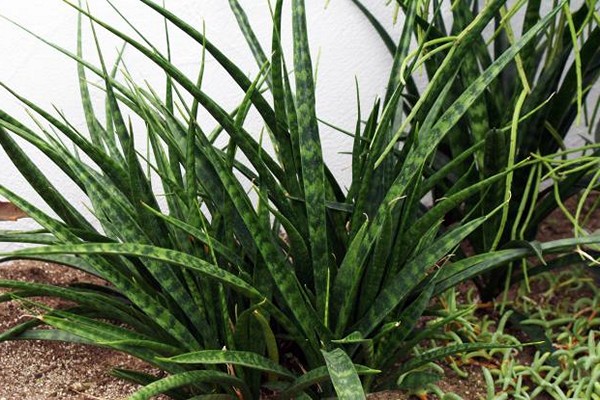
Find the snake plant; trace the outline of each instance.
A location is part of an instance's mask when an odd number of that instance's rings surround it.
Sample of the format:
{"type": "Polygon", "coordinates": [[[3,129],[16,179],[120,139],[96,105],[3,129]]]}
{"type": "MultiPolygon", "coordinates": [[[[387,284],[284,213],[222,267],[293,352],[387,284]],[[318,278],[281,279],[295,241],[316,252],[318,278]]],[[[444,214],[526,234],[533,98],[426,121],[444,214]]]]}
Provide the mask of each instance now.
{"type": "MultiPolygon", "coordinates": [[[[462,187],[470,185],[531,157],[536,158],[541,163],[532,163],[507,174],[505,186],[499,185],[467,200],[468,206],[449,215],[447,222],[453,222],[472,212],[478,215],[486,215],[504,201],[504,209],[471,235],[469,241],[475,253],[484,253],[495,249],[510,247],[514,242],[535,240],[540,223],[555,209],[562,208],[573,224],[575,236],[585,235],[585,214],[570,215],[563,202],[581,192],[580,209],[590,191],[598,188],[597,165],[598,144],[588,137],[584,147],[571,148],[565,137],[575,129],[598,135],[600,100],[600,3],[593,1],[559,3],[534,1],[505,2],[496,10],[490,32],[475,33],[468,49],[450,66],[458,71],[446,101],[446,108],[511,46],[544,16],[544,7],[561,5],[562,10],[554,16],[549,28],[534,38],[494,79],[461,119],[441,141],[426,174],[433,174],[444,170],[449,160],[464,160],[433,189],[434,199],[442,198],[462,187]]],[[[371,21],[394,56],[393,77],[406,81],[405,102],[399,105],[398,114],[406,113],[405,128],[399,131],[396,138],[402,140],[409,137],[409,132],[422,124],[433,100],[423,96],[429,90],[441,90],[441,86],[427,86],[424,92],[419,89],[418,80],[435,82],[449,55],[456,51],[453,43],[462,36],[461,32],[481,16],[481,1],[459,1],[450,7],[444,2],[397,2],[397,7],[411,20],[413,33],[427,51],[406,53],[392,42],[387,32],[360,0],[352,0],[371,21]],[[451,24],[443,15],[451,14],[451,24]]],[[[530,275],[525,262],[522,269],[502,268],[478,277],[476,281],[484,301],[489,301],[496,297],[510,280],[530,275]]]]}
{"type": "MultiPolygon", "coordinates": [[[[342,188],[324,159],[315,99],[315,86],[304,0],[291,0],[292,58],[283,57],[289,43],[283,43],[284,0],[273,1],[271,43],[264,49],[238,0],[228,1],[260,67],[258,76],[249,77],[198,28],[152,0],[138,0],[140,7],[147,7],[165,19],[166,32],[177,30],[195,40],[200,48],[198,75],[188,76],[169,59],[170,50],[148,40],[136,26],[135,18],[125,19],[133,34],[101,19],[86,7],[66,2],[80,15],[76,52],[37,37],[76,63],[86,128],[74,126],[63,115],[28,100],[5,82],[1,86],[23,103],[35,117],[33,126],[0,110],[0,144],[12,162],[53,212],[49,214],[16,193],[19,188],[0,187],[0,195],[41,225],[39,231],[2,231],[0,240],[36,245],[4,254],[3,261],[20,258],[57,262],[104,279],[110,286],[85,284],[59,287],[46,284],[1,280],[0,286],[12,290],[2,301],[19,300],[37,311],[34,317],[0,334],[0,340],[32,339],[59,340],[108,347],[144,360],[169,374],[162,378],[120,368],[115,375],[146,385],[130,399],[146,399],[163,392],[174,398],[256,398],[270,390],[282,398],[316,398],[336,394],[343,399],[363,399],[366,392],[394,386],[399,376],[454,353],[496,345],[472,343],[411,355],[411,348],[436,331],[418,329],[417,323],[433,297],[463,281],[526,256],[563,252],[600,241],[598,235],[534,245],[525,244],[460,259],[453,257],[463,240],[503,212],[503,203],[486,215],[467,214],[451,226],[442,222],[489,188],[504,187],[507,175],[538,160],[520,162],[468,184],[450,179],[451,171],[468,163],[465,157],[453,159],[435,174],[428,173],[440,147],[532,42],[553,28],[566,3],[560,1],[468,82],[460,82],[457,65],[479,45],[481,35],[503,8],[505,1],[489,0],[470,23],[454,35],[441,65],[412,110],[421,117],[399,120],[398,109],[406,104],[407,81],[393,74],[385,101],[378,101],[366,114],[359,108],[354,118],[351,185],[342,188]],[[110,64],[98,46],[98,63],[92,63],[83,51],[83,20],[91,24],[91,37],[98,44],[98,29],[109,32],[165,72],[165,94],[131,78],[120,55],[110,64]],[[71,204],[19,144],[24,140],[44,153],[87,197],[93,218],[71,204]],[[228,110],[203,89],[205,55],[212,57],[245,94],[237,107],[228,110]],[[28,298],[36,296],[59,297],[75,304],[65,309],[51,309],[28,298]],[[441,184],[450,185],[447,195],[429,206],[425,196],[441,184]],[[260,116],[264,132],[254,132],[246,120],[252,109],[260,116]],[[107,99],[103,108],[92,102],[91,90],[101,90],[107,99]],[[395,144],[413,119],[414,123],[402,147],[395,144]],[[198,117],[204,109],[216,123],[198,117]]],[[[394,58],[399,66],[425,55],[424,41],[413,42],[414,32],[431,23],[415,12],[420,1],[410,2],[394,58]]],[[[482,145],[478,142],[466,152],[473,155],[482,145]]]]}

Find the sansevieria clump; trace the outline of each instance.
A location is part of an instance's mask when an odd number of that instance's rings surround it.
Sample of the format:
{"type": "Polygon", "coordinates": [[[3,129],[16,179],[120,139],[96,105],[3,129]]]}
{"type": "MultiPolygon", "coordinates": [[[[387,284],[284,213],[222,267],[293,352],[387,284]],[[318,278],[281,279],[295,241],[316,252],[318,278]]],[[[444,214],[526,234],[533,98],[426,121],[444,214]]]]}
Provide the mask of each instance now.
{"type": "MultiPolygon", "coordinates": [[[[397,72],[390,78],[387,96],[367,113],[357,112],[352,153],[352,182],[344,189],[323,160],[304,0],[291,1],[292,53],[284,59],[282,40],[284,0],[272,1],[272,43],[259,43],[238,0],[228,1],[260,66],[260,73],[251,79],[198,28],[152,0],[138,1],[164,18],[169,31],[178,30],[203,46],[199,75],[187,76],[170,61],[169,51],[151,43],[137,30],[131,35],[101,20],[85,7],[68,3],[80,14],[77,52],[48,43],[76,63],[87,127],[79,130],[54,111],[46,110],[2,84],[35,115],[36,123],[23,122],[0,110],[0,143],[14,164],[57,216],[50,216],[10,189],[0,185],[0,195],[43,227],[33,232],[1,232],[2,241],[33,243],[38,245],[4,255],[5,259],[34,258],[71,266],[108,281],[109,287],[91,285],[66,287],[2,280],[0,286],[13,290],[2,301],[39,296],[61,297],[77,304],[69,309],[49,310],[2,333],[1,340],[32,339],[60,340],[109,347],[145,360],[169,374],[162,378],[122,369],[113,371],[119,376],[145,385],[131,399],[146,399],[163,392],[175,399],[226,398],[258,399],[263,393],[275,393],[278,398],[318,398],[336,395],[343,399],[364,398],[367,392],[395,386],[398,378],[417,371],[430,362],[461,351],[504,346],[500,343],[467,343],[414,355],[412,348],[459,315],[447,315],[426,329],[417,329],[417,322],[435,296],[467,279],[525,257],[572,251],[576,247],[600,241],[599,235],[539,244],[520,242],[511,247],[462,258],[456,251],[463,240],[503,213],[510,199],[502,199],[484,215],[462,211],[481,193],[505,187],[508,176],[520,168],[542,162],[536,159],[516,161],[467,183],[449,177],[471,159],[458,154],[432,173],[440,147],[497,83],[499,75],[519,62],[519,55],[568,15],[564,0],[539,17],[476,75],[466,79],[459,68],[498,18],[510,19],[505,1],[488,0],[469,22],[445,38],[430,38],[440,15],[422,13],[423,1],[406,2],[401,9],[405,16],[399,40],[391,43],[397,72]],[[82,21],[90,22],[94,40],[101,29],[111,33],[165,72],[166,96],[135,80],[121,67],[121,56],[110,66],[98,50],[99,63],[90,63],[82,51],[82,21]],[[87,195],[97,225],[66,199],[15,140],[25,140],[41,151],[87,195]],[[211,56],[246,94],[235,109],[226,109],[203,90],[204,54],[211,56]],[[424,92],[411,98],[412,71],[434,54],[443,56],[424,92]],[[107,103],[102,110],[92,102],[88,77],[100,78],[107,103]],[[251,108],[261,116],[265,135],[252,131],[246,121],[251,108]],[[217,126],[207,128],[197,120],[201,108],[213,117],[217,126]],[[447,190],[432,206],[426,200],[428,193],[444,184],[447,190]],[[129,117],[142,119],[144,132],[133,132],[129,117]],[[461,218],[450,225],[443,222],[460,211],[461,218]],[[140,150],[139,141],[148,145],[148,154],[140,150]],[[446,52],[431,50],[437,42],[446,52]]],[[[465,153],[473,156],[482,146],[478,139],[465,153]]],[[[433,2],[449,8],[451,2],[433,2]]]]}

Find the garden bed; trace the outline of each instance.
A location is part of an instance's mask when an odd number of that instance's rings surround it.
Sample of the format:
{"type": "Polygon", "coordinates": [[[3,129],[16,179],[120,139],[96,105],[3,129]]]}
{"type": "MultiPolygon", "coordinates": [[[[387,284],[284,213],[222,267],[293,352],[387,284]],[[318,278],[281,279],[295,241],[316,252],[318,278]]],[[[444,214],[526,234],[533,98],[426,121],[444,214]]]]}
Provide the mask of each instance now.
{"type": "MultiPolygon", "coordinates": [[[[0,399],[12,400],[75,399],[85,400],[92,399],[114,400],[121,399],[134,392],[138,386],[112,377],[109,370],[114,367],[134,368],[157,373],[152,368],[129,356],[105,349],[76,344],[41,341],[11,341],[0,343],[0,364],[4,366],[0,371],[0,399]]],[[[600,303],[600,291],[592,291],[593,278],[583,273],[574,274],[581,278],[579,283],[573,282],[565,284],[565,272],[553,274],[560,288],[549,295],[550,275],[534,280],[533,291],[526,297],[547,310],[555,308],[562,303],[573,303],[575,299],[573,290],[583,283],[577,292],[577,298],[588,296],[600,303]]],[[[449,365],[443,365],[445,376],[437,385],[441,391],[456,393],[464,399],[477,399],[486,397],[486,386],[481,367],[498,368],[503,360],[496,358],[489,360],[474,356],[459,368],[468,374],[468,379],[461,378],[449,365]]],[[[13,262],[0,269],[0,277],[23,280],[64,284],[89,280],[85,275],[56,265],[36,262],[13,262]]],[[[29,311],[13,302],[0,304],[0,328],[4,330],[22,319],[29,311]]],[[[525,366],[534,358],[535,347],[528,347],[519,353],[514,352],[514,360],[525,366]]],[[[473,316],[479,319],[488,318],[496,324],[502,315],[490,308],[482,308],[473,316]]],[[[402,392],[383,392],[369,396],[374,400],[397,399],[409,398],[402,392]]],[[[516,329],[508,328],[505,333],[519,338],[519,333],[516,329]]],[[[591,313],[583,313],[578,317],[591,320],[591,313]]],[[[45,300],[47,304],[58,306],[56,302],[45,300]]],[[[538,399],[552,398],[547,395],[540,395],[538,399]]],[[[430,398],[438,398],[431,393],[430,398]]],[[[526,337],[520,337],[527,342],[526,337]]]]}
{"type": "MultiPolygon", "coordinates": [[[[82,345],[55,342],[29,341],[8,341],[0,344],[0,400],[87,399],[115,400],[124,398],[135,391],[138,386],[112,377],[109,370],[114,367],[122,367],[158,373],[149,366],[129,356],[105,349],[82,345]]],[[[579,336],[586,337],[595,326],[600,298],[598,271],[577,269],[548,272],[531,280],[531,292],[527,292],[524,283],[514,284],[508,298],[509,304],[521,311],[527,311],[534,307],[546,314],[549,323],[572,313],[580,320],[579,336]],[[597,307],[577,309],[577,299],[587,298],[597,307]]],[[[503,360],[501,353],[485,352],[473,357],[447,359],[441,365],[445,374],[435,389],[429,388],[424,396],[432,399],[439,398],[434,392],[454,393],[467,400],[487,397],[486,384],[482,369],[501,370],[503,363],[512,362],[526,370],[535,358],[536,347],[531,346],[513,352],[503,360]]],[[[14,261],[0,267],[0,279],[12,279],[61,285],[85,282],[101,284],[100,280],[72,269],[46,263],[31,261],[14,261]]],[[[481,341],[489,340],[484,336],[497,332],[502,316],[496,307],[483,305],[465,318],[481,341]]],[[[572,234],[568,223],[560,212],[556,211],[547,218],[540,228],[538,239],[544,241],[566,237],[572,234]]],[[[33,313],[25,305],[14,302],[0,303],[0,330],[5,330],[33,313]]],[[[554,326],[551,337],[555,345],[564,350],[570,350],[566,343],[571,342],[573,350],[582,351],[578,346],[586,343],[575,343],[567,333],[575,324],[567,322],[554,326]]],[[[470,284],[463,284],[457,290],[458,307],[468,307],[470,302],[477,301],[476,289],[470,284]]],[[[373,394],[368,398],[375,400],[410,398],[405,392],[390,391],[373,394]]],[[[525,342],[532,341],[518,329],[508,324],[500,334],[525,342]]],[[[587,227],[594,230],[600,227],[600,216],[597,211],[587,227]]],[[[63,301],[43,299],[43,303],[55,307],[69,306],[63,301]]],[[[468,328],[458,323],[449,327],[457,332],[468,328]]],[[[553,398],[543,391],[536,398],[541,400],[553,398]]],[[[495,395],[502,395],[502,387],[498,384],[495,395]]],[[[575,204],[573,199],[566,204],[572,210],[575,204]]],[[[532,392],[536,387],[535,382],[528,382],[532,392]]],[[[595,196],[589,199],[588,206],[595,200],[595,196]]],[[[443,339],[435,344],[443,346],[443,339]]]]}
{"type": "MultiPolygon", "coordinates": [[[[0,399],[11,400],[79,399],[83,400],[100,398],[105,400],[122,399],[135,390],[137,386],[110,376],[111,368],[119,366],[157,372],[130,356],[117,352],[90,346],[59,342],[37,341],[8,341],[0,344],[0,399]]],[[[0,269],[0,279],[10,279],[65,285],[77,282],[90,282],[99,283],[99,280],[65,267],[46,263],[29,261],[17,261],[2,265],[0,269]]],[[[33,313],[23,305],[19,305],[15,302],[0,303],[0,330],[4,331],[33,313]]],[[[49,299],[43,299],[43,303],[54,307],[68,305],[67,303],[49,299]]],[[[34,298],[33,301],[42,300],[34,298]]]]}

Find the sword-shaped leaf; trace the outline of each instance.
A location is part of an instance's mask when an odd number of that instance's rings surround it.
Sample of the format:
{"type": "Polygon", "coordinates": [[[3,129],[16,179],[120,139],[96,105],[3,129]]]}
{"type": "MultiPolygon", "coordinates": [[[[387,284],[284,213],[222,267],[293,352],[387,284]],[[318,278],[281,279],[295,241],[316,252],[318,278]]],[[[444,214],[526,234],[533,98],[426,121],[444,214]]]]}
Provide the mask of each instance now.
{"type": "Polygon", "coordinates": [[[359,377],[352,361],[343,349],[338,348],[329,352],[322,351],[334,387],[337,395],[340,400],[359,400],[366,399],[359,377]]]}
{"type": "Polygon", "coordinates": [[[171,362],[179,364],[201,364],[212,365],[227,364],[238,365],[267,372],[281,376],[294,379],[294,375],[289,371],[273,361],[256,353],[244,351],[237,351],[208,350],[182,354],[167,358],[158,358],[160,361],[171,362]]]}
{"type": "MultiPolygon", "coordinates": [[[[296,379],[293,383],[280,393],[280,397],[283,399],[293,398],[303,391],[307,389],[311,386],[326,381],[331,380],[331,376],[327,366],[319,367],[304,373],[303,375],[296,379]]],[[[366,375],[376,375],[382,372],[362,365],[354,364],[354,369],[359,376],[366,375]]]]}
{"type": "Polygon", "coordinates": [[[190,385],[194,385],[202,383],[216,384],[229,391],[233,391],[237,387],[243,396],[248,399],[252,398],[251,393],[244,381],[231,375],[217,371],[189,371],[176,374],[167,377],[153,382],[131,395],[127,400],[145,400],[166,392],[170,390],[190,385]]]}
{"type": "Polygon", "coordinates": [[[294,58],[296,85],[296,108],[297,112],[301,163],[306,212],[308,219],[308,227],[316,300],[316,308],[320,317],[327,326],[327,303],[333,271],[330,266],[328,244],[326,228],[325,187],[324,165],[315,107],[315,91],[306,22],[306,13],[304,0],[294,0],[292,4],[292,13],[294,45],[294,58]]]}

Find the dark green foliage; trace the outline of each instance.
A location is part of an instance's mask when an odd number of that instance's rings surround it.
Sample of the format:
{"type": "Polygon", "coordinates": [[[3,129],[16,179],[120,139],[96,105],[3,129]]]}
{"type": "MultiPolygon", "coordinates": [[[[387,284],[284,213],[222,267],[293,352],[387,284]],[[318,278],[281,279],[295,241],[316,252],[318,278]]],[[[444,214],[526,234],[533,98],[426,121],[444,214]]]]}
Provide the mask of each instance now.
{"type": "MultiPolygon", "coordinates": [[[[405,110],[409,123],[402,125],[407,132],[398,132],[394,139],[410,138],[425,123],[429,92],[441,91],[441,83],[456,73],[444,105],[447,109],[477,82],[521,40],[531,33],[533,38],[523,45],[523,49],[485,83],[484,90],[473,93],[473,101],[459,110],[463,111],[448,133],[441,138],[428,172],[435,175],[449,162],[462,158],[462,163],[453,166],[453,174],[447,174],[433,187],[434,201],[450,196],[458,184],[468,186],[499,173],[534,155],[544,166],[534,163],[526,164],[507,175],[506,186],[494,185],[466,201],[466,207],[452,211],[445,223],[450,224],[473,215],[487,215],[504,202],[504,210],[491,218],[470,236],[469,241],[476,254],[502,248],[516,240],[533,241],[541,221],[568,198],[586,188],[598,188],[597,164],[586,157],[598,154],[595,146],[578,150],[579,159],[568,165],[557,160],[564,157],[555,153],[565,149],[565,137],[574,125],[583,123],[592,131],[598,123],[598,81],[600,74],[600,31],[597,1],[552,3],[562,7],[545,31],[537,32],[533,29],[544,16],[544,2],[535,0],[512,3],[504,2],[490,2],[478,13],[472,11],[482,2],[462,1],[453,3],[451,29],[442,18],[430,17],[432,10],[419,2],[397,2],[409,21],[416,8],[416,23],[411,23],[414,33],[425,47],[429,46],[431,54],[421,53],[415,55],[415,60],[404,60],[404,68],[394,68],[394,75],[403,70],[406,87],[407,102],[397,105],[398,113],[405,110]],[[411,63],[423,63],[429,85],[422,93],[412,84],[422,69],[413,70],[411,63]],[[493,13],[494,36],[481,32],[477,27],[486,10],[493,13]],[[540,182],[548,177],[557,188],[558,195],[551,190],[540,190],[540,182]],[[482,142],[482,148],[465,157],[465,153],[482,142]],[[447,61],[460,51],[462,56],[453,63],[447,61]],[[452,46],[443,47],[449,39],[452,46]]],[[[517,269],[504,268],[479,276],[476,280],[484,301],[489,301],[499,294],[508,280],[518,278],[517,269]]],[[[370,21],[374,17],[355,0],[370,21]]],[[[445,8],[444,2],[434,2],[434,7],[445,8]]],[[[389,39],[384,33],[382,39],[386,44],[389,39]]],[[[374,24],[375,30],[380,31],[380,25],[374,24]]]]}
{"type": "MultiPolygon", "coordinates": [[[[75,152],[39,127],[40,134],[0,110],[0,144],[28,181],[58,216],[54,218],[2,185],[0,195],[16,205],[42,226],[42,232],[1,232],[1,241],[34,243],[40,246],[5,254],[6,259],[33,257],[56,261],[97,275],[110,283],[111,291],[92,286],[59,288],[29,283],[0,282],[15,291],[0,300],[25,299],[35,294],[73,300],[79,305],[72,310],[48,311],[34,322],[26,322],[1,334],[0,339],[46,339],[92,343],[132,354],[171,374],[162,380],[130,371],[116,371],[119,376],[148,385],[131,398],[141,399],[165,392],[177,399],[198,396],[257,398],[265,387],[278,391],[282,397],[322,397],[337,393],[340,398],[363,398],[366,391],[393,386],[400,375],[452,353],[495,345],[477,343],[429,352],[411,358],[411,348],[440,329],[414,330],[432,297],[462,281],[527,256],[570,251],[578,246],[600,241],[597,235],[541,245],[519,242],[512,248],[461,259],[452,259],[464,239],[504,220],[505,179],[523,168],[543,164],[539,159],[521,163],[507,155],[481,171],[486,154],[507,141],[508,133],[472,121],[468,141],[458,135],[470,121],[505,109],[480,106],[527,47],[555,26],[564,2],[530,23],[526,32],[491,60],[481,56],[483,30],[492,24],[506,2],[490,1],[470,25],[465,20],[448,47],[430,58],[441,63],[431,80],[424,94],[416,93],[413,78],[399,75],[426,53],[425,39],[442,35],[437,12],[428,21],[416,1],[406,9],[407,19],[395,51],[394,68],[385,100],[374,105],[365,125],[358,114],[352,153],[352,183],[343,191],[323,160],[304,0],[292,1],[293,68],[285,63],[280,36],[284,1],[274,2],[272,49],[262,49],[238,0],[229,2],[261,71],[251,80],[197,29],[151,0],[140,0],[140,6],[149,7],[164,18],[167,26],[187,34],[212,56],[245,94],[238,107],[227,111],[202,89],[203,65],[196,79],[187,76],[143,37],[135,38],[99,19],[86,9],[71,5],[94,29],[108,30],[165,72],[167,93],[164,99],[147,87],[117,73],[121,55],[111,71],[99,50],[100,68],[84,60],[80,24],[77,55],[49,44],[76,62],[88,133],[84,133],[44,109],[15,94],[34,114],[75,145],[75,152]],[[13,139],[16,135],[41,150],[87,195],[100,228],[89,222],[53,187],[13,139]],[[86,75],[101,77],[106,95],[105,116],[93,108],[86,75]],[[266,135],[249,133],[244,120],[254,107],[263,119],[266,135]],[[210,134],[196,119],[201,106],[218,122],[210,134]],[[129,117],[142,119],[145,131],[133,133],[129,117]],[[138,153],[141,141],[149,143],[148,157],[138,153]],[[433,190],[436,205],[428,207],[425,197],[433,190]],[[275,155],[266,151],[267,135],[275,147],[275,155]],[[416,31],[417,53],[410,47],[416,31]],[[379,371],[401,362],[383,376],[379,371]],[[53,329],[34,330],[42,322],[53,329]],[[225,147],[216,146],[216,139],[225,139],[225,147]],[[442,222],[454,216],[453,227],[442,222]],[[152,190],[158,180],[163,190],[152,190]],[[167,194],[163,205],[158,192],[167,194]]],[[[470,11],[458,6],[454,18],[468,18],[470,11]]]]}

